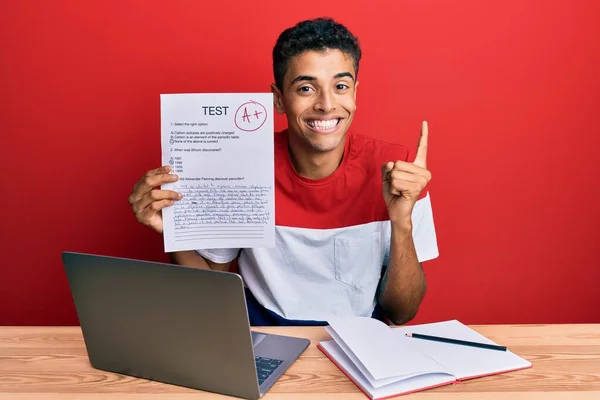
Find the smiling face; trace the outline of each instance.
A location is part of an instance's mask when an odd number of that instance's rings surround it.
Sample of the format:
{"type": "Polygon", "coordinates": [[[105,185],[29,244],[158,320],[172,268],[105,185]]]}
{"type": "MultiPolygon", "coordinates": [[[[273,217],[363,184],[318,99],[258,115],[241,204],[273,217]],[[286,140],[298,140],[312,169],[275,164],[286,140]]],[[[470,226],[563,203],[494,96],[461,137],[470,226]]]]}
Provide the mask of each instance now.
{"type": "Polygon", "coordinates": [[[283,80],[282,91],[273,86],[277,111],[287,115],[290,143],[295,142],[311,152],[329,152],[338,148],[343,141],[346,133],[352,121],[356,107],[356,89],[359,83],[355,81],[356,74],[352,57],[337,49],[322,51],[306,51],[290,60],[283,80]]]}

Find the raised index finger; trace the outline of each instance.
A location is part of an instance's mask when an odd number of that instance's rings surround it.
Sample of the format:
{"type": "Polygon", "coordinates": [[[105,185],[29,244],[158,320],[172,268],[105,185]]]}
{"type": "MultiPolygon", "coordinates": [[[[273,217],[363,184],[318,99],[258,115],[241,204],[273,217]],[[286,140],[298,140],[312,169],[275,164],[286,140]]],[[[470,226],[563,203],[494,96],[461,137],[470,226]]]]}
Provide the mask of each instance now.
{"type": "Polygon", "coordinates": [[[427,121],[423,121],[421,129],[421,135],[420,137],[416,155],[414,162],[414,164],[422,168],[426,168],[426,164],[428,141],[428,125],[427,121]]]}

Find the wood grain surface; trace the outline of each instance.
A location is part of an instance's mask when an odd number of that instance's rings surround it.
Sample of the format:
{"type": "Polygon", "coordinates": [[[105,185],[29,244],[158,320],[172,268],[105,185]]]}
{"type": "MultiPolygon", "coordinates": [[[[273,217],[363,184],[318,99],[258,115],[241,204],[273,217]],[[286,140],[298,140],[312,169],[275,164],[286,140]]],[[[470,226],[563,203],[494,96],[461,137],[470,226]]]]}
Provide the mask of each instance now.
{"type": "MultiPolygon", "coordinates": [[[[135,378],[94,369],[89,363],[80,328],[76,327],[0,327],[0,399],[34,400],[149,399],[173,400],[188,399],[230,399],[231,397],[135,378]]],[[[511,351],[533,362],[533,368],[466,381],[401,397],[408,399],[477,399],[504,400],[533,399],[537,400],[572,399],[600,399],[600,324],[577,324],[573,325],[496,325],[471,327],[493,340],[509,347],[511,351]]],[[[263,399],[300,399],[367,399],[363,393],[315,347],[319,341],[330,339],[323,327],[269,327],[254,329],[264,332],[310,338],[311,345],[268,392],[263,399]]]]}

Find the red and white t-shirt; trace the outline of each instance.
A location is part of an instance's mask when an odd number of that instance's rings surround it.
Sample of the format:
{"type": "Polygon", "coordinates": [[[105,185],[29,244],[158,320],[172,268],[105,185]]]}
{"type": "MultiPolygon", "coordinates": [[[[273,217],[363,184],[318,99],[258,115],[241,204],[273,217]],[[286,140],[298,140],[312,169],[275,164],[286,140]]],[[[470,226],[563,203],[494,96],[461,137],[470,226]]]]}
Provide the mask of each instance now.
{"type": "MultiPolygon", "coordinates": [[[[275,135],[275,205],[276,247],[272,249],[264,248],[241,249],[238,261],[239,271],[247,287],[262,306],[285,319],[326,321],[331,316],[371,316],[376,304],[375,295],[383,267],[388,262],[391,232],[389,218],[382,194],[381,166],[385,161],[409,161],[409,153],[405,147],[351,132],[347,132],[344,156],[338,169],[330,176],[317,180],[305,179],[296,173],[289,158],[287,130],[275,135]]],[[[438,257],[437,242],[429,194],[425,193],[416,203],[412,214],[414,243],[419,261],[423,262],[438,257]]],[[[222,263],[234,260],[240,249],[203,249],[196,252],[211,261],[222,263]]]]}

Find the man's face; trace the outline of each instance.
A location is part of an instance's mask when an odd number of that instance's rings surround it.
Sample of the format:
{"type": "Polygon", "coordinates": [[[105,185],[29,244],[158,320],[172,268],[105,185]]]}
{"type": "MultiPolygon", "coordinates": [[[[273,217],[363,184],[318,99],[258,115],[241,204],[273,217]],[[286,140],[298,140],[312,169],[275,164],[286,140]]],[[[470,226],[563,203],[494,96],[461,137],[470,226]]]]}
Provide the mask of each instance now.
{"type": "Polygon", "coordinates": [[[326,152],[336,149],[344,137],[351,123],[356,107],[356,89],[359,83],[354,81],[356,74],[351,56],[346,54],[339,50],[328,50],[324,52],[308,51],[290,60],[283,82],[282,94],[275,90],[275,101],[277,110],[287,115],[289,133],[302,139],[311,148],[319,152],[326,152]]]}

